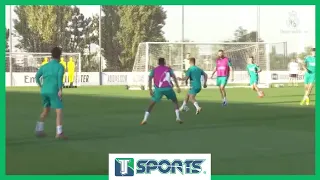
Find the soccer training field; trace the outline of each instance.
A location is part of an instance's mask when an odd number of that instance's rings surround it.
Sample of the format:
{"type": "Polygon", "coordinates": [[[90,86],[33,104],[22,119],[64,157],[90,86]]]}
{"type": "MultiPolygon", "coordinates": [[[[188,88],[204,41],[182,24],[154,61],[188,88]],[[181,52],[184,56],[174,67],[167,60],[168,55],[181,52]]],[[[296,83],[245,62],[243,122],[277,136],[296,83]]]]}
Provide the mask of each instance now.
{"type": "MultiPolygon", "coordinates": [[[[55,139],[55,115],[52,111],[44,126],[49,137],[39,139],[34,136],[35,125],[42,108],[38,88],[31,87],[27,88],[7,88],[6,149],[6,174],[101,174],[106,175],[108,171],[108,153],[211,153],[212,159],[212,174],[315,174],[315,120],[314,95],[311,96],[311,106],[299,106],[304,91],[302,87],[284,88],[273,88],[265,90],[266,98],[258,99],[255,93],[248,89],[227,89],[229,103],[228,107],[222,107],[218,89],[204,90],[199,94],[198,99],[203,111],[197,117],[193,106],[189,103],[190,111],[181,115],[185,123],[181,125],[175,122],[175,115],[171,102],[163,99],[162,103],[157,104],[146,126],[139,126],[149,101],[148,91],[129,91],[121,87],[84,87],[64,90],[64,131],[70,140],[60,141],[55,139]]],[[[179,94],[179,100],[182,100],[186,93],[186,91],[179,94]]]]}

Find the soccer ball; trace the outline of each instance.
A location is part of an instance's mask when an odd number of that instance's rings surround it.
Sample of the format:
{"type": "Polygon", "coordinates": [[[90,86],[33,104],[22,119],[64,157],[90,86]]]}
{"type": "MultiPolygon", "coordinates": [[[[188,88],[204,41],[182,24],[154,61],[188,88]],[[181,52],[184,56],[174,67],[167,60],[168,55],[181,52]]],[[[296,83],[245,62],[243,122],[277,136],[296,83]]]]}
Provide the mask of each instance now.
{"type": "Polygon", "coordinates": [[[189,111],[189,107],[185,105],[183,108],[184,113],[185,112],[189,111]]]}

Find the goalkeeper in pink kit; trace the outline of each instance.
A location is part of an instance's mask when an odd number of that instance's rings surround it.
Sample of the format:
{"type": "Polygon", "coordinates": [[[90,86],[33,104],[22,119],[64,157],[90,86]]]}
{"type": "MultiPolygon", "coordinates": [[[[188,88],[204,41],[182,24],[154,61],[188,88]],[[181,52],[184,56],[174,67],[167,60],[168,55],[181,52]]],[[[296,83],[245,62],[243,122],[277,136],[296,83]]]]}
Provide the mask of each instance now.
{"type": "Polygon", "coordinates": [[[174,104],[175,111],[176,117],[176,121],[181,124],[183,122],[180,118],[179,113],[179,108],[178,101],[176,95],[176,94],[173,89],[173,85],[171,82],[171,78],[173,79],[175,84],[177,88],[177,92],[180,93],[180,90],[178,82],[176,77],[172,69],[169,67],[165,65],[165,59],[163,58],[159,58],[158,61],[158,66],[151,70],[150,74],[149,75],[149,89],[151,97],[151,102],[146,112],[145,113],[144,118],[141,123],[141,125],[147,124],[147,120],[153,108],[156,103],[160,102],[160,101],[164,95],[167,99],[171,100],[174,104]],[[154,92],[152,89],[152,79],[154,83],[154,92]]]}
{"type": "Polygon", "coordinates": [[[227,105],[227,101],[226,96],[227,96],[226,92],[225,87],[227,84],[230,75],[231,73],[231,81],[233,81],[233,72],[232,65],[229,59],[230,58],[228,58],[224,56],[224,52],[223,50],[219,50],[218,52],[218,56],[219,56],[216,61],[216,67],[215,67],[211,77],[212,79],[214,75],[217,71],[217,80],[216,84],[219,88],[221,94],[222,100],[223,101],[222,105],[225,106],[227,105]]]}

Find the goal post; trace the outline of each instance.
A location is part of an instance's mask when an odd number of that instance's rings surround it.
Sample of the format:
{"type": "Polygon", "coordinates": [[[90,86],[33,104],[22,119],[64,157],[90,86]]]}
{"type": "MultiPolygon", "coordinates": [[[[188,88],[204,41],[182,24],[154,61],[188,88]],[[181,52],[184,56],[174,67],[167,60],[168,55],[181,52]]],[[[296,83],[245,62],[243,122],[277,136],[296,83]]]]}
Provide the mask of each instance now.
{"type": "MultiPolygon", "coordinates": [[[[50,61],[51,57],[51,53],[42,53],[20,52],[14,52],[10,53],[6,52],[6,86],[36,86],[35,75],[39,68],[45,63],[42,63],[46,60],[50,61]]],[[[63,53],[61,56],[61,60],[63,60],[66,68],[63,81],[65,86],[70,86],[72,78],[69,77],[73,74],[73,81],[72,85],[76,87],[77,86],[81,86],[81,53],[63,53]]]]}
{"type": "MultiPolygon", "coordinates": [[[[286,57],[285,53],[286,51],[286,42],[205,42],[145,42],[139,44],[132,71],[133,81],[128,83],[129,89],[148,89],[148,74],[151,69],[157,66],[157,61],[160,56],[166,59],[166,64],[172,68],[177,76],[179,77],[183,76],[189,65],[185,58],[188,53],[188,56],[196,58],[196,65],[203,69],[208,75],[210,77],[215,66],[215,61],[217,57],[217,52],[220,50],[224,50],[226,56],[229,58],[233,65],[234,75],[234,81],[228,81],[229,87],[249,87],[249,77],[246,68],[248,57],[253,56],[255,60],[262,70],[259,76],[259,87],[266,88],[270,87],[271,81],[271,60],[276,52],[281,54],[282,61],[285,61],[286,57]]],[[[216,87],[216,79],[208,79],[207,85],[210,88],[216,87]]],[[[181,84],[184,88],[188,88],[182,82],[181,84]]]]}

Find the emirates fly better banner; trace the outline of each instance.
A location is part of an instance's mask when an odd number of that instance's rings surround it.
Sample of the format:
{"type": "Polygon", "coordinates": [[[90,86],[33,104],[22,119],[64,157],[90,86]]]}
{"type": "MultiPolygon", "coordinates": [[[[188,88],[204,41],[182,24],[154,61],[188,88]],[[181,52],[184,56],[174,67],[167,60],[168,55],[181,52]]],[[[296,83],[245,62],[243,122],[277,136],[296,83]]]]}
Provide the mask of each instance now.
{"type": "MultiPolygon", "coordinates": [[[[144,85],[145,77],[148,76],[148,73],[142,72],[102,72],[102,85],[144,85]]],[[[16,72],[10,73],[6,72],[6,87],[11,86],[37,86],[35,80],[35,74],[37,73],[31,72],[16,72]]],[[[260,83],[265,83],[269,77],[271,83],[287,83],[289,80],[289,71],[272,71],[268,73],[266,72],[260,72],[260,83]]],[[[99,72],[81,72],[75,79],[79,85],[86,86],[94,86],[99,85],[100,81],[99,80],[100,76],[99,72]]],[[[234,71],[234,81],[228,83],[243,83],[245,84],[249,83],[249,78],[246,71],[234,71]]],[[[303,82],[304,75],[302,74],[298,76],[298,82],[303,82]]],[[[208,79],[208,85],[215,85],[215,80],[208,79]]],[[[176,75],[179,76],[183,73],[180,72],[176,72],[176,75]]],[[[210,77],[211,72],[207,72],[210,77]]],[[[66,72],[66,78],[68,75],[66,72]]]]}

